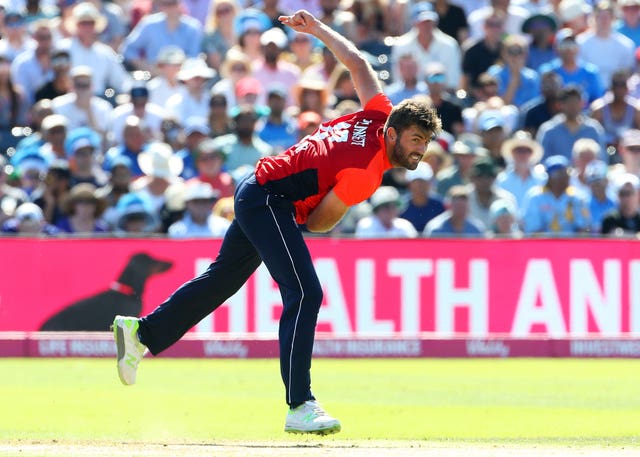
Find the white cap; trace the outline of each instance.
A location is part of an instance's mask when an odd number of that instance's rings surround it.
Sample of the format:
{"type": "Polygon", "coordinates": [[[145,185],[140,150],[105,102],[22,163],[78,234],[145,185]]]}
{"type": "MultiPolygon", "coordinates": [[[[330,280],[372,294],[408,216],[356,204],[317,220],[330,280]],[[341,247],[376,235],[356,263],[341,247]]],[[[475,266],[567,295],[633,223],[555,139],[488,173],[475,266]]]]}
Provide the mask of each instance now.
{"type": "Polygon", "coordinates": [[[424,162],[419,162],[417,168],[413,170],[408,170],[405,175],[406,182],[411,182],[415,180],[422,180],[430,182],[433,177],[433,171],[431,167],[428,163],[424,162]]]}

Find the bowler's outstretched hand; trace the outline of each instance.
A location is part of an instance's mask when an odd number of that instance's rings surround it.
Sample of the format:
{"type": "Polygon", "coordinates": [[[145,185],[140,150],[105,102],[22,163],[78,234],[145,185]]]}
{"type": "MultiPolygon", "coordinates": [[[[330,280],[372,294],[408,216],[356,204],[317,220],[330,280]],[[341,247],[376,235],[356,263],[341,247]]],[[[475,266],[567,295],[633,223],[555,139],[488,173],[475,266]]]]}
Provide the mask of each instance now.
{"type": "Polygon", "coordinates": [[[312,14],[305,10],[300,10],[292,15],[288,16],[283,16],[285,15],[279,17],[280,22],[287,25],[293,29],[298,32],[311,33],[316,25],[317,20],[312,14]]]}

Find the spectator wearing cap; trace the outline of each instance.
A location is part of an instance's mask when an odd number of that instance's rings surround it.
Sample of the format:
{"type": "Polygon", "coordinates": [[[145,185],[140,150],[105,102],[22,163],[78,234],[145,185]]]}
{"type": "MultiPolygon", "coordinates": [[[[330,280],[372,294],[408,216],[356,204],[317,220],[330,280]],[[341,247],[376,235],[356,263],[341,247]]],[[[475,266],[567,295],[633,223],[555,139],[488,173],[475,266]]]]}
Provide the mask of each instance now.
{"type": "Polygon", "coordinates": [[[522,210],[522,222],[524,233],[553,236],[566,236],[587,231],[591,223],[589,210],[582,196],[569,187],[570,176],[569,171],[569,161],[565,156],[558,155],[548,157],[544,162],[547,178],[546,185],[533,188],[526,196],[522,210]]]}
{"type": "Polygon", "coordinates": [[[146,149],[138,155],[138,163],[144,174],[144,175],[133,182],[131,187],[133,192],[139,195],[144,199],[150,202],[151,209],[158,214],[163,206],[166,202],[166,197],[165,192],[169,186],[183,181],[179,178],[183,168],[183,164],[181,158],[176,155],[173,150],[168,144],[159,142],[153,142],[148,145],[146,149]]]}
{"type": "Polygon", "coordinates": [[[127,193],[120,198],[116,206],[117,218],[113,230],[117,233],[124,235],[136,236],[157,233],[160,227],[160,221],[157,210],[154,209],[152,203],[143,195],[136,193],[127,193]]]}
{"type": "Polygon", "coordinates": [[[287,106],[292,105],[293,101],[291,92],[291,88],[295,86],[300,77],[300,70],[296,65],[289,62],[283,57],[283,53],[288,47],[289,41],[284,31],[278,27],[274,27],[262,33],[260,40],[263,58],[260,62],[254,64],[253,76],[260,81],[262,87],[266,88],[275,81],[281,83],[289,89],[287,93],[287,106]]]}
{"type": "Polygon", "coordinates": [[[37,149],[32,148],[21,151],[17,154],[11,157],[10,163],[13,167],[17,177],[19,187],[28,195],[30,200],[35,200],[44,190],[44,186],[43,179],[49,166],[53,159],[44,155],[37,149]]]}
{"type": "Polygon", "coordinates": [[[636,129],[630,129],[623,133],[618,149],[618,153],[622,162],[622,166],[617,168],[622,168],[622,171],[633,174],[640,177],[640,130],[636,129]]]}
{"type": "Polygon", "coordinates": [[[106,207],[106,201],[96,194],[96,187],[89,183],[80,183],[72,187],[63,204],[65,216],[58,221],[56,226],[61,232],[66,233],[80,234],[103,233],[109,231],[107,224],[100,219],[106,207]]]}
{"type": "Polygon", "coordinates": [[[593,9],[590,2],[586,0],[562,0],[557,7],[559,20],[563,27],[571,29],[576,35],[587,30],[592,15],[593,9]]]}
{"type": "MultiPolygon", "coordinates": [[[[43,118],[41,125],[42,144],[35,144],[32,146],[38,149],[40,153],[51,160],[55,158],[66,159],[66,152],[64,147],[66,136],[68,132],[68,121],[65,116],[58,114],[51,114],[43,118]]],[[[31,148],[27,145],[27,149],[31,148]]]]}
{"type": "Polygon", "coordinates": [[[492,203],[489,209],[489,222],[486,233],[487,237],[494,238],[522,238],[522,233],[518,224],[518,210],[512,203],[507,200],[500,199],[492,203]]]}
{"type": "Polygon", "coordinates": [[[414,55],[410,54],[405,54],[398,57],[398,67],[399,79],[386,86],[385,92],[394,106],[406,98],[410,98],[416,95],[424,95],[428,93],[428,89],[426,83],[418,77],[418,63],[414,55]]]}
{"type": "Polygon", "coordinates": [[[452,165],[452,156],[448,151],[449,143],[442,140],[435,139],[437,141],[431,141],[428,146],[422,160],[428,164],[429,164],[433,172],[433,176],[431,180],[431,189],[434,195],[438,195],[436,191],[439,183],[438,177],[441,171],[446,169],[452,165]]]}
{"type": "Polygon", "coordinates": [[[257,128],[258,136],[267,143],[273,146],[275,150],[280,152],[285,150],[296,143],[298,139],[295,124],[285,110],[287,96],[288,92],[286,88],[279,83],[272,83],[267,90],[267,106],[269,109],[269,114],[257,128]]]}
{"type": "Polygon", "coordinates": [[[469,30],[470,38],[477,38],[482,36],[483,26],[486,17],[490,16],[494,10],[501,11],[505,17],[505,33],[511,35],[516,35],[521,33],[523,22],[531,15],[527,10],[509,1],[499,0],[490,0],[488,5],[480,7],[468,15],[469,30]]]}
{"type": "Polygon", "coordinates": [[[121,48],[121,53],[127,63],[137,70],[149,71],[155,75],[155,67],[161,49],[166,46],[173,45],[182,49],[188,58],[197,58],[200,52],[203,35],[202,26],[197,20],[184,14],[181,9],[179,0],[158,0],[157,4],[159,12],[143,17],[125,39],[121,48]]]}
{"type": "Polygon", "coordinates": [[[236,81],[235,92],[235,98],[237,105],[236,107],[232,107],[231,111],[237,110],[237,106],[248,105],[255,107],[256,109],[264,107],[264,88],[261,82],[256,78],[252,76],[246,76],[236,81]]]}
{"type": "Polygon", "coordinates": [[[578,192],[582,194],[585,199],[590,192],[590,187],[587,181],[586,174],[586,169],[589,164],[600,157],[603,157],[601,148],[594,140],[587,138],[577,140],[574,144],[571,154],[571,173],[570,185],[578,192]]]}
{"type": "Polygon", "coordinates": [[[371,215],[363,217],[357,222],[354,234],[356,238],[417,238],[418,232],[410,221],[399,216],[402,202],[398,190],[392,186],[380,186],[369,199],[372,211],[371,215]]]}
{"type": "Polygon", "coordinates": [[[614,72],[620,70],[632,71],[635,67],[635,45],[632,40],[613,29],[615,3],[608,0],[600,0],[595,4],[593,16],[593,28],[586,31],[578,36],[576,40],[579,47],[579,58],[597,67],[602,80],[606,82],[610,81],[614,72]]]}
{"type": "Polygon", "coordinates": [[[212,237],[219,238],[223,237],[231,223],[225,218],[213,214],[212,212],[214,205],[219,198],[219,194],[214,190],[210,184],[202,182],[191,182],[186,187],[184,198],[185,202],[185,212],[182,218],[168,227],[168,236],[171,238],[185,238],[212,237]]]}
{"type": "Polygon", "coordinates": [[[608,187],[609,183],[608,176],[608,166],[604,161],[598,160],[593,160],[586,166],[585,175],[586,182],[589,188],[589,191],[586,198],[586,202],[591,216],[591,224],[590,228],[591,232],[595,234],[601,232],[602,221],[607,214],[615,209],[617,205],[615,200],[609,196],[608,187]]]}
{"type": "MultiPolygon", "coordinates": [[[[408,54],[414,55],[417,62],[430,62],[437,61],[442,63],[447,71],[447,80],[448,88],[455,90],[459,87],[461,74],[461,57],[459,45],[456,40],[445,34],[437,28],[438,16],[430,2],[420,2],[415,4],[412,14],[413,24],[412,28],[406,33],[397,38],[391,49],[392,73],[394,81],[400,79],[400,73],[398,67],[399,57],[408,54]]],[[[419,76],[422,81],[425,77],[425,69],[421,66],[419,76]]]]}
{"type": "Polygon", "coordinates": [[[186,180],[193,178],[198,174],[196,163],[197,150],[199,143],[208,138],[210,131],[206,118],[194,116],[185,120],[183,130],[185,140],[185,144],[183,148],[174,153],[183,161],[183,168],[180,177],[186,180]]]}
{"type": "Polygon", "coordinates": [[[485,227],[490,227],[490,207],[495,201],[502,200],[508,201],[512,206],[517,207],[517,202],[515,197],[509,192],[495,185],[496,178],[498,173],[498,168],[492,160],[488,157],[480,157],[475,160],[471,169],[469,191],[469,202],[470,214],[473,218],[482,222],[485,227]]]}
{"type": "Polygon", "coordinates": [[[450,188],[456,185],[464,185],[469,183],[470,174],[474,159],[479,155],[485,153],[482,149],[480,136],[473,134],[462,134],[459,138],[451,147],[450,151],[453,158],[453,164],[440,171],[437,175],[437,194],[441,196],[446,196],[450,188]]]}
{"type": "Polygon", "coordinates": [[[576,35],[574,31],[568,28],[562,28],[556,34],[554,40],[554,45],[558,58],[540,67],[539,72],[540,74],[550,71],[558,74],[562,81],[562,86],[573,85],[580,87],[585,96],[587,102],[590,103],[602,96],[605,92],[603,81],[596,66],[590,63],[579,60],[578,57],[579,47],[576,41],[576,35]]]}
{"type": "Polygon", "coordinates": [[[410,221],[418,232],[422,233],[427,223],[436,216],[445,211],[442,200],[431,192],[432,181],[434,177],[433,171],[430,165],[425,162],[420,162],[415,170],[408,170],[405,174],[405,178],[407,182],[408,195],[405,203],[401,206],[404,208],[400,215],[400,217],[410,221]]]}
{"type": "Polygon", "coordinates": [[[35,42],[35,45],[18,54],[11,64],[11,73],[13,81],[21,87],[23,91],[25,99],[28,104],[33,103],[36,90],[54,77],[51,59],[53,47],[53,32],[54,28],[49,20],[44,19],[33,22],[30,27],[32,37],[35,42]]]}
{"type": "Polygon", "coordinates": [[[481,146],[486,150],[487,154],[500,169],[504,169],[506,164],[501,154],[502,145],[509,134],[509,128],[506,117],[500,110],[494,109],[488,109],[481,112],[477,121],[477,130],[481,139],[481,146]]]}
{"type": "Polygon", "coordinates": [[[615,22],[614,27],[615,30],[633,41],[636,48],[640,47],[640,0],[618,0],[617,4],[620,8],[621,16],[619,20],[615,22]]]}
{"type": "MultiPolygon", "coordinates": [[[[319,75],[314,72],[306,71],[294,87],[294,103],[299,113],[307,111],[313,111],[320,115],[323,120],[330,117],[328,114],[330,94],[328,90],[328,80],[326,81],[319,75]]],[[[334,65],[333,69],[337,68],[334,65]]]]}
{"type": "Polygon", "coordinates": [[[558,56],[553,46],[553,39],[558,27],[555,17],[551,14],[547,14],[539,12],[528,17],[524,22],[522,26],[522,32],[530,37],[529,51],[527,56],[526,67],[538,71],[543,64],[550,62],[558,56]]]}
{"type": "Polygon", "coordinates": [[[57,235],[58,231],[56,227],[48,223],[45,219],[41,208],[31,202],[24,202],[16,210],[14,216],[2,224],[2,232],[4,233],[24,236],[47,235],[57,235]]]}
{"type": "Polygon", "coordinates": [[[47,82],[36,90],[34,97],[36,101],[47,99],[51,100],[59,96],[69,93],[72,88],[72,83],[70,75],[70,56],[67,50],[54,49],[51,55],[51,66],[53,70],[53,78],[47,82]]]}
{"type": "Polygon", "coordinates": [[[25,202],[29,199],[27,194],[19,188],[8,184],[9,169],[7,166],[7,161],[4,156],[0,155],[0,226],[10,217],[12,216],[15,210],[20,204],[25,202]]]}
{"type": "Polygon", "coordinates": [[[237,44],[233,46],[230,50],[246,54],[252,64],[259,62],[262,57],[262,47],[260,42],[261,34],[272,27],[270,18],[263,12],[253,7],[249,7],[242,10],[236,17],[233,24],[237,34],[237,44]]]}
{"type": "Polygon", "coordinates": [[[603,218],[601,228],[601,233],[606,235],[619,237],[626,236],[636,236],[640,231],[640,180],[637,175],[626,173],[619,173],[614,178],[614,185],[618,199],[617,207],[603,218]]]}
{"type": "Polygon", "coordinates": [[[155,139],[157,140],[161,138],[161,125],[165,115],[165,110],[164,108],[149,101],[149,91],[144,81],[136,81],[129,90],[129,102],[120,104],[112,110],[110,123],[111,127],[112,141],[119,143],[123,140],[122,134],[126,119],[130,116],[136,116],[143,122],[149,139],[155,139]]]}
{"type": "Polygon", "coordinates": [[[501,59],[502,63],[494,65],[487,70],[489,74],[494,75],[498,82],[498,93],[503,99],[505,104],[513,105],[520,107],[540,95],[540,83],[538,73],[530,68],[526,67],[527,58],[529,49],[527,41],[524,37],[517,35],[511,35],[504,38],[501,54],[501,59]]]}
{"type": "Polygon", "coordinates": [[[71,58],[71,67],[86,66],[92,69],[92,89],[94,94],[104,98],[107,87],[113,89],[117,94],[124,93],[129,85],[130,79],[124,67],[118,54],[108,45],[98,40],[98,36],[105,28],[107,24],[107,19],[92,2],[85,1],[76,4],[73,8],[71,14],[65,21],[65,26],[72,36],[62,40],[58,43],[58,47],[69,51],[71,58]]]}
{"type": "Polygon", "coordinates": [[[481,37],[474,39],[470,39],[462,45],[462,71],[461,88],[469,92],[475,100],[482,99],[478,93],[481,86],[479,79],[480,75],[484,74],[489,68],[499,60],[505,24],[505,14],[499,10],[494,10],[484,19],[483,28],[483,33],[481,37]]]}
{"type": "Polygon", "coordinates": [[[559,112],[559,97],[562,85],[562,81],[559,75],[552,71],[547,71],[541,74],[541,95],[524,105],[520,110],[521,125],[523,129],[535,136],[540,126],[545,122],[549,120],[559,112]]]}
{"type": "Polygon", "coordinates": [[[637,101],[629,96],[629,90],[628,86],[629,72],[620,69],[613,74],[607,94],[592,103],[590,109],[590,116],[601,124],[604,128],[606,145],[617,148],[621,133],[626,130],[633,128],[640,128],[640,106],[637,101]]]}
{"type": "Polygon", "coordinates": [[[560,113],[541,125],[538,131],[536,139],[542,146],[544,151],[544,158],[556,155],[561,155],[570,160],[574,143],[581,138],[591,138],[600,145],[601,150],[605,150],[605,140],[603,128],[597,121],[588,117],[583,114],[583,101],[581,88],[573,85],[563,87],[560,94],[560,113]]]}
{"type": "Polygon", "coordinates": [[[426,237],[434,238],[441,237],[481,237],[486,229],[481,222],[471,217],[469,203],[469,187],[465,185],[455,185],[448,190],[445,202],[447,210],[429,221],[425,227],[423,234],[426,237]]]}
{"type": "Polygon", "coordinates": [[[145,149],[149,142],[149,138],[145,131],[145,126],[141,119],[135,116],[129,116],[125,121],[122,131],[122,141],[114,145],[106,152],[104,160],[104,169],[109,171],[117,160],[123,157],[127,158],[130,163],[130,172],[134,178],[140,177],[144,174],[138,164],[138,155],[145,149]]]}
{"type": "Polygon", "coordinates": [[[71,182],[72,186],[81,183],[89,183],[96,187],[101,187],[106,185],[108,179],[106,175],[99,165],[98,158],[102,156],[101,143],[101,138],[96,132],[87,127],[79,127],[69,132],[65,141],[65,148],[72,173],[72,178],[71,182]]]}
{"type": "Polygon", "coordinates": [[[225,144],[218,139],[207,138],[201,141],[196,148],[196,155],[195,160],[197,171],[197,176],[187,181],[188,184],[194,181],[204,182],[210,184],[213,188],[219,194],[220,198],[231,197],[233,196],[235,188],[233,177],[223,169],[227,156],[227,148],[225,144]]]}
{"type": "Polygon", "coordinates": [[[208,65],[221,74],[221,66],[229,49],[236,43],[236,32],[234,28],[234,21],[238,13],[238,4],[233,0],[213,0],[210,5],[207,21],[204,25],[203,39],[201,49],[205,54],[208,65]]]}
{"type": "Polygon", "coordinates": [[[534,140],[530,133],[521,130],[516,132],[508,139],[503,143],[501,151],[503,157],[507,165],[506,169],[500,172],[496,179],[496,185],[512,194],[516,200],[516,207],[522,207],[526,194],[534,187],[544,185],[546,178],[544,171],[537,167],[543,155],[542,146],[534,140]]]}
{"type": "Polygon", "coordinates": [[[183,120],[193,116],[207,117],[209,109],[209,105],[210,93],[208,89],[208,83],[215,75],[215,71],[209,67],[203,59],[199,58],[187,58],[183,63],[178,74],[178,79],[182,82],[183,86],[179,93],[172,95],[167,101],[165,106],[170,115],[179,120],[183,120]]]}
{"type": "Polygon", "coordinates": [[[147,84],[147,88],[149,92],[149,102],[165,108],[168,100],[171,96],[180,92],[181,86],[178,75],[182,65],[186,57],[183,50],[176,46],[166,46],[160,49],[156,65],[157,73],[147,84]]]}
{"type": "Polygon", "coordinates": [[[9,10],[4,15],[4,20],[3,35],[0,41],[0,54],[6,57],[10,62],[14,60],[17,55],[36,45],[30,36],[27,31],[25,16],[22,12],[15,10],[9,10]]]}
{"type": "Polygon", "coordinates": [[[447,90],[446,71],[443,65],[437,62],[434,62],[427,65],[426,70],[426,81],[429,97],[442,122],[443,130],[457,136],[462,133],[464,128],[462,116],[462,108],[457,98],[451,96],[447,90]]]}
{"type": "Polygon", "coordinates": [[[112,105],[105,100],[95,95],[93,91],[93,72],[91,67],[85,66],[79,66],[71,69],[70,74],[72,81],[72,90],[68,93],[52,100],[52,108],[55,113],[65,116],[68,121],[68,129],[71,130],[80,127],[85,126],[89,127],[98,132],[102,135],[106,135],[110,129],[111,116],[113,109],[112,105]]]}
{"type": "Polygon", "coordinates": [[[27,125],[26,115],[28,110],[22,91],[13,81],[10,71],[10,62],[4,55],[0,55],[0,103],[2,107],[0,111],[0,154],[6,154],[7,149],[16,145],[18,140],[12,132],[12,128],[27,125]]]}
{"type": "Polygon", "coordinates": [[[233,122],[234,132],[217,138],[228,150],[227,159],[225,165],[225,169],[230,172],[242,166],[248,166],[253,167],[261,157],[272,155],[273,150],[272,146],[260,139],[255,130],[258,118],[255,107],[248,105],[243,105],[238,107],[236,112],[233,117],[233,122]]]}

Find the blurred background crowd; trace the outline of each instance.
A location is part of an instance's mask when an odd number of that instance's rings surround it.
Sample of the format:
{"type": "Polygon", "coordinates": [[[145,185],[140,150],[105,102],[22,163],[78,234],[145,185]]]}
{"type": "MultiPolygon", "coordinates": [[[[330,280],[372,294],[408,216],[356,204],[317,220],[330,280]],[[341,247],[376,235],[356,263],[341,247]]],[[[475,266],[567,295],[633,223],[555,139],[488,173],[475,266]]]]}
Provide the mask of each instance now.
{"type": "Polygon", "coordinates": [[[313,132],[323,121],[361,109],[348,71],[314,37],[284,28],[277,17],[304,8],[354,42],[370,61],[393,104],[410,97],[426,97],[442,118],[444,130],[430,145],[423,161],[415,171],[392,169],[385,175],[382,186],[369,200],[354,207],[329,236],[410,237],[636,236],[640,229],[640,0],[511,0],[135,0],[0,0],[0,233],[5,234],[156,236],[184,237],[223,236],[233,216],[233,194],[236,183],[249,172],[261,157],[281,152],[313,132]]]}

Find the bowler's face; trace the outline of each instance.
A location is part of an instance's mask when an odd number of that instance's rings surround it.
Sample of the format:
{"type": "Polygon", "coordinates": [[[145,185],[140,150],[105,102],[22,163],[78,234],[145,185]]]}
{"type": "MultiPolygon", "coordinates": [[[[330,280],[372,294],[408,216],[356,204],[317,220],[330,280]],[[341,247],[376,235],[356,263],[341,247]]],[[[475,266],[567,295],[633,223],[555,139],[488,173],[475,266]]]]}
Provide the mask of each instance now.
{"type": "Polygon", "coordinates": [[[416,169],[423,156],[432,137],[431,132],[425,132],[414,125],[406,129],[398,136],[396,131],[390,132],[392,141],[394,142],[392,151],[389,158],[391,163],[396,167],[403,167],[412,170],[416,169]]]}

